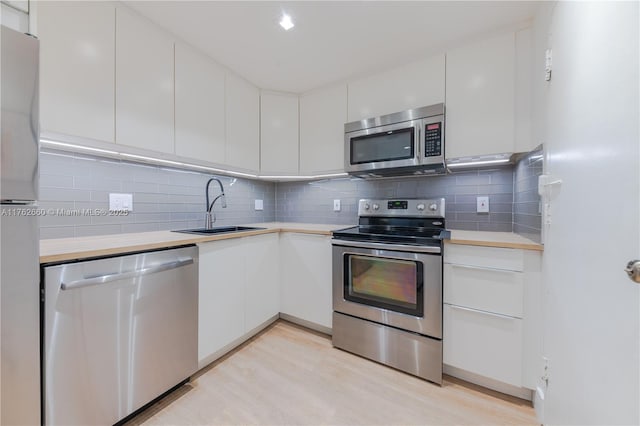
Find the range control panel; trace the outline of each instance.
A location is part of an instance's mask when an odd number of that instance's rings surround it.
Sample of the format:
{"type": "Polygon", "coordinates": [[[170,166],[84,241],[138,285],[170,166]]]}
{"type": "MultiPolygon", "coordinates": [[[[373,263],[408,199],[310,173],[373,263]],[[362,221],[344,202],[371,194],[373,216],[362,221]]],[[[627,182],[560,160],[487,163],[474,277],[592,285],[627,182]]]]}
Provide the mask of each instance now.
{"type": "Polygon", "coordinates": [[[442,155],[442,122],[438,122],[434,123],[430,123],[425,125],[424,134],[424,157],[431,157],[438,156],[442,155]]]}
{"type": "Polygon", "coordinates": [[[437,199],[363,199],[359,200],[358,211],[358,216],[394,216],[417,217],[445,217],[445,201],[443,197],[437,199]]]}

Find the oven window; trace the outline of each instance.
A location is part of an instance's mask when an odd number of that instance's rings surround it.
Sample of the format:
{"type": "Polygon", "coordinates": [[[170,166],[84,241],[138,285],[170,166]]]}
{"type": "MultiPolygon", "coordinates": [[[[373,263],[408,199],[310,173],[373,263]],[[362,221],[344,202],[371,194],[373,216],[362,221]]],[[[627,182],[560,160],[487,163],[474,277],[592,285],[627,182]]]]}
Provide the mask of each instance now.
{"type": "Polygon", "coordinates": [[[363,304],[417,316],[423,316],[423,266],[421,262],[405,260],[347,254],[345,265],[345,299],[363,304]]]}
{"type": "Polygon", "coordinates": [[[397,130],[350,138],[351,148],[351,156],[350,160],[352,165],[366,163],[410,159],[414,158],[414,128],[410,127],[397,130]]]}

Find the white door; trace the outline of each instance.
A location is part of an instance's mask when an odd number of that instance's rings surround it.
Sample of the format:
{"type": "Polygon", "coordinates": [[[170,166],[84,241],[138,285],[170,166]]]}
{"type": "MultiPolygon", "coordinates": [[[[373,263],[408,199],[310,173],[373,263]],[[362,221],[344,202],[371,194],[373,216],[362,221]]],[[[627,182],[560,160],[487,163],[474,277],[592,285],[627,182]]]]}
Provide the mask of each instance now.
{"type": "MultiPolygon", "coordinates": [[[[563,182],[554,191],[550,203],[551,224],[547,226],[543,265],[544,297],[544,322],[543,353],[549,360],[548,384],[544,405],[544,424],[640,424],[640,350],[640,286],[630,281],[623,270],[628,260],[640,257],[639,104],[639,2],[558,2],[551,15],[548,47],[552,48],[553,63],[552,80],[546,85],[546,100],[539,106],[546,116],[547,174],[563,182]]],[[[533,78],[543,78],[544,72],[535,68],[533,78]]]]}

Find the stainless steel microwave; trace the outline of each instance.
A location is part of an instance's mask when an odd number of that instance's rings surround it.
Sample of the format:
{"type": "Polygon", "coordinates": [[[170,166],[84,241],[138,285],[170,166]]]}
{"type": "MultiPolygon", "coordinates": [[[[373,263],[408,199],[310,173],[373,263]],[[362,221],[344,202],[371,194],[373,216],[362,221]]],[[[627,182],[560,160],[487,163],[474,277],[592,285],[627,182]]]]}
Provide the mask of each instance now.
{"type": "Polygon", "coordinates": [[[445,161],[445,145],[444,136],[445,114],[444,103],[433,105],[368,119],[352,122],[345,124],[345,171],[350,174],[363,177],[375,177],[409,175],[438,174],[446,172],[445,161]]]}

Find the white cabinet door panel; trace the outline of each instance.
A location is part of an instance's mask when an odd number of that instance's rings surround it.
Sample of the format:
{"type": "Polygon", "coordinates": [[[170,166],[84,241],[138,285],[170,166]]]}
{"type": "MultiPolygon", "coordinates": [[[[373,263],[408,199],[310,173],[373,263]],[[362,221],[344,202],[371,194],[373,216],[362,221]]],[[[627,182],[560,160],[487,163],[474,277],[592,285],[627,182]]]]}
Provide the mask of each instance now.
{"type": "Polygon", "coordinates": [[[41,127],[43,131],[76,136],[110,142],[114,142],[115,114],[114,110],[115,94],[115,7],[101,2],[74,2],[62,3],[38,2],[38,26],[41,43],[40,84],[41,127]]]}
{"type": "Polygon", "coordinates": [[[348,108],[348,122],[364,119],[444,102],[445,98],[445,55],[437,55],[432,57],[384,72],[350,82],[348,86],[349,103],[348,108]]]}
{"type": "Polygon", "coordinates": [[[117,7],[116,14],[116,143],[166,153],[174,153],[174,47],[173,40],[156,26],[123,7],[117,7]]]}
{"type": "Polygon", "coordinates": [[[225,163],[225,72],[221,67],[204,55],[181,43],[175,44],[175,149],[177,155],[217,163],[225,163]]]}
{"type": "Polygon", "coordinates": [[[226,73],[226,152],[225,163],[228,165],[256,172],[260,169],[260,96],[259,89],[233,73],[226,73]]]}
{"type": "Polygon", "coordinates": [[[443,314],[444,325],[443,330],[443,363],[515,386],[520,387],[522,383],[522,319],[498,316],[484,312],[445,304],[443,314]]]}
{"type": "Polygon", "coordinates": [[[247,275],[246,282],[245,313],[245,332],[248,332],[259,326],[280,312],[279,257],[279,237],[277,233],[249,237],[243,239],[247,275]]]}
{"type": "Polygon", "coordinates": [[[447,52],[446,79],[446,112],[447,116],[446,137],[446,154],[447,158],[496,153],[513,152],[515,148],[514,134],[515,84],[515,37],[513,33],[488,39],[447,52]]]}
{"type": "Polygon", "coordinates": [[[332,287],[331,264],[331,248],[330,237],[314,235],[290,233],[282,233],[280,239],[282,284],[281,293],[281,312],[328,328],[332,326],[332,287]]]}
{"type": "Polygon", "coordinates": [[[299,149],[298,144],[298,96],[264,91],[261,95],[260,120],[260,153],[261,157],[260,170],[262,174],[298,174],[299,149]]]}
{"type": "Polygon", "coordinates": [[[524,251],[520,249],[474,246],[454,244],[447,244],[444,250],[443,262],[447,263],[508,270],[515,271],[524,271],[524,251]]]}
{"type": "Polygon", "coordinates": [[[344,124],[347,120],[347,85],[338,85],[306,93],[300,96],[300,174],[316,174],[330,172],[342,172],[344,168],[344,124]]]}
{"type": "Polygon", "coordinates": [[[205,360],[217,351],[242,336],[245,330],[245,318],[244,314],[246,273],[243,249],[241,238],[199,244],[199,302],[198,313],[199,319],[198,340],[199,344],[198,351],[200,363],[205,360]]]}
{"type": "Polygon", "coordinates": [[[443,272],[444,278],[444,291],[443,302],[452,304],[520,318],[523,317],[524,273],[505,270],[445,263],[443,272]]]}

